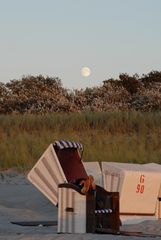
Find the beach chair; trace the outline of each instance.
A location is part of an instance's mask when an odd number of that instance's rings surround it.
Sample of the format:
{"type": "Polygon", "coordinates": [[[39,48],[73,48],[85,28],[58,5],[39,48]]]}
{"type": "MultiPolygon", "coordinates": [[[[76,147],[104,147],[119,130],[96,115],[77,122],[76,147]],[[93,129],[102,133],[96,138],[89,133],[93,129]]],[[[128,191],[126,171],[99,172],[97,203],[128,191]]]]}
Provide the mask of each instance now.
{"type": "Polygon", "coordinates": [[[158,210],[159,205],[158,199],[161,194],[158,192],[160,191],[161,175],[160,173],[155,171],[156,168],[159,172],[159,166],[152,164],[135,164],[129,163],[107,162],[102,162],[103,185],[106,190],[112,192],[118,191],[120,195],[120,217],[123,224],[130,220],[139,219],[146,219],[144,220],[153,219],[157,219],[160,214],[160,210],[158,210]]]}
{"type": "Polygon", "coordinates": [[[36,186],[54,205],[58,206],[58,233],[76,233],[115,232],[115,233],[119,232],[120,223],[119,214],[119,192],[109,192],[97,184],[95,189],[90,189],[85,193],[82,192],[82,186],[79,184],[84,180],[88,179],[88,176],[81,159],[82,159],[83,147],[81,143],[66,141],[55,141],[54,144],[50,144],[49,146],[27,176],[30,182],[36,186]]]}

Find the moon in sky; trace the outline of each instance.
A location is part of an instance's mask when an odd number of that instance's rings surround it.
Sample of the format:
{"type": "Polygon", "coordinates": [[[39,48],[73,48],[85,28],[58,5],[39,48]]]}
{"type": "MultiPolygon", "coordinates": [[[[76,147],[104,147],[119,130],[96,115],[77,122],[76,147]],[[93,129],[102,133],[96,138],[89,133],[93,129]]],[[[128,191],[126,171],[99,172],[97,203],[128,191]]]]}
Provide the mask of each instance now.
{"type": "Polygon", "coordinates": [[[81,73],[83,77],[87,77],[90,76],[91,72],[90,68],[88,67],[84,67],[81,69],[81,73]]]}

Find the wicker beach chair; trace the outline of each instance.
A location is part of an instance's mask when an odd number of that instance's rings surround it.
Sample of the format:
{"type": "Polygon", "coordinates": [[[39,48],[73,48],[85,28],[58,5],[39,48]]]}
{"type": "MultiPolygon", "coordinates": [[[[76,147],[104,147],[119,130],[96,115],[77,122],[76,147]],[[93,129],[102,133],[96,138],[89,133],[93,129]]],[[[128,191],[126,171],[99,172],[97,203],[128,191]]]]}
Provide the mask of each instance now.
{"type": "Polygon", "coordinates": [[[83,193],[81,184],[82,180],[86,181],[89,178],[82,162],[83,147],[81,143],[70,141],[60,141],[55,141],[54,144],[50,144],[49,146],[29,173],[28,176],[29,181],[37,187],[54,205],[58,206],[58,233],[76,233],[115,232],[115,233],[119,232],[120,221],[119,218],[119,192],[109,192],[97,184],[95,188],[90,188],[87,192],[83,193]]]}

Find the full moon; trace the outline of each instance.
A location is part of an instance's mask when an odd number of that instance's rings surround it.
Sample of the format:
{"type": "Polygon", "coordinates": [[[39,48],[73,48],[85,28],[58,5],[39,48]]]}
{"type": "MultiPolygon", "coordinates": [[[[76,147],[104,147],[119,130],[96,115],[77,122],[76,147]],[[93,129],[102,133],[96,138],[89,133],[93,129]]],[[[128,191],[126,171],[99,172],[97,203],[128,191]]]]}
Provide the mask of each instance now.
{"type": "Polygon", "coordinates": [[[86,77],[90,76],[91,72],[91,71],[89,67],[83,67],[81,70],[81,72],[82,76],[86,77]]]}

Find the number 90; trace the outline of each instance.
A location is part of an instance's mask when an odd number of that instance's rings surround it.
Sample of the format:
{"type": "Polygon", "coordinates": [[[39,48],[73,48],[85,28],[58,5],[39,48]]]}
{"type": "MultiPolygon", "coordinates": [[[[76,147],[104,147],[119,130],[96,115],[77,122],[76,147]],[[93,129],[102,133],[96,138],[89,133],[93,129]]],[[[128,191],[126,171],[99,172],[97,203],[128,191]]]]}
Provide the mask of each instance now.
{"type": "Polygon", "coordinates": [[[136,193],[141,193],[141,195],[144,191],[144,185],[138,184],[136,189],[136,193]]]}

